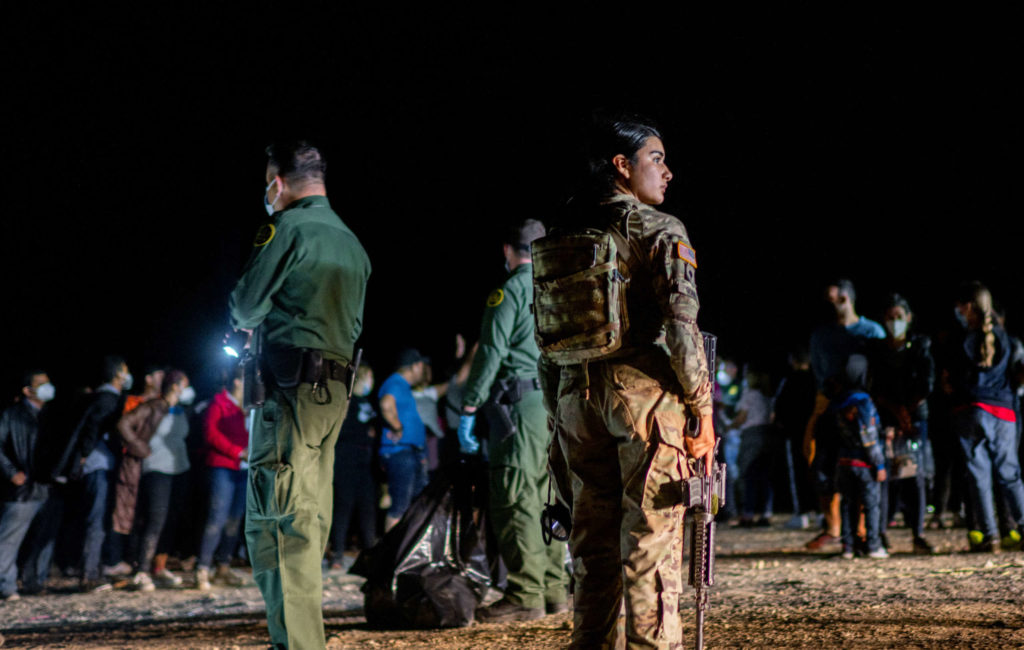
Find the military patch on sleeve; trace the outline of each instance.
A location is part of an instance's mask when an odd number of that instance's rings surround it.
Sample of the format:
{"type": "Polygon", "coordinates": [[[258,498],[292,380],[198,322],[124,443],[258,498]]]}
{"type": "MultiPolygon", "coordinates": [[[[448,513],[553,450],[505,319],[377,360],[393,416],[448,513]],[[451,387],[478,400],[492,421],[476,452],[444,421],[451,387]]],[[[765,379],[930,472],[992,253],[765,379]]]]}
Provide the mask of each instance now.
{"type": "Polygon", "coordinates": [[[693,248],[682,241],[678,241],[676,245],[676,254],[678,258],[690,264],[693,268],[697,268],[697,262],[695,252],[693,248]]]}
{"type": "Polygon", "coordinates": [[[261,247],[266,245],[275,237],[276,231],[274,224],[263,224],[257,232],[254,242],[254,247],[261,247]]]}
{"type": "Polygon", "coordinates": [[[495,289],[488,297],[486,303],[487,307],[495,307],[501,304],[504,298],[504,294],[502,289],[495,289]]]}

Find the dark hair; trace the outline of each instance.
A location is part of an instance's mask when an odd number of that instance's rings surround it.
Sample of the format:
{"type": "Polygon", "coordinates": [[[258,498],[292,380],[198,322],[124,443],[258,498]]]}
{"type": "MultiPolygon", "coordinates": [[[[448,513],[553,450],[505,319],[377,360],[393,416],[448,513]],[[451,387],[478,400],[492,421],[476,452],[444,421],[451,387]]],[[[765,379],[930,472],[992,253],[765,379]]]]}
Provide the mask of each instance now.
{"type": "Polygon", "coordinates": [[[839,293],[845,293],[849,298],[851,303],[856,303],[856,293],[853,282],[846,278],[840,278],[831,282],[826,286],[830,287],[835,286],[839,289],[839,293]]]}
{"type": "Polygon", "coordinates": [[[23,374],[22,381],[22,387],[30,387],[32,383],[33,377],[40,375],[47,375],[46,371],[39,369],[30,369],[23,374]]]}
{"type": "Polygon", "coordinates": [[[300,185],[312,181],[321,183],[325,181],[326,171],[326,162],[318,148],[303,139],[272,144],[266,150],[269,164],[276,168],[279,175],[291,184],[300,185]]]}
{"type": "Polygon", "coordinates": [[[908,315],[913,314],[908,301],[900,294],[896,292],[889,294],[885,303],[885,310],[887,311],[892,308],[899,307],[903,309],[908,315]]]}
{"type": "Polygon", "coordinates": [[[505,230],[503,237],[502,243],[509,245],[521,252],[530,253],[531,249],[530,245],[535,240],[545,236],[546,232],[544,224],[539,220],[530,218],[516,222],[505,230]]]}
{"type": "Polygon", "coordinates": [[[115,355],[108,355],[103,358],[101,369],[102,374],[101,377],[102,382],[107,383],[111,382],[118,374],[123,366],[127,366],[126,361],[122,357],[115,355]]]}
{"type": "Polygon", "coordinates": [[[618,173],[612,163],[614,157],[621,154],[627,156],[632,163],[636,163],[636,155],[650,137],[662,138],[661,133],[651,120],[638,115],[625,113],[612,116],[596,116],[591,126],[587,151],[590,179],[595,189],[607,193],[613,186],[618,173]]]}
{"type": "Polygon", "coordinates": [[[182,379],[186,378],[186,374],[181,369],[166,369],[163,381],[161,385],[161,396],[166,395],[175,384],[179,383],[182,379]]]}

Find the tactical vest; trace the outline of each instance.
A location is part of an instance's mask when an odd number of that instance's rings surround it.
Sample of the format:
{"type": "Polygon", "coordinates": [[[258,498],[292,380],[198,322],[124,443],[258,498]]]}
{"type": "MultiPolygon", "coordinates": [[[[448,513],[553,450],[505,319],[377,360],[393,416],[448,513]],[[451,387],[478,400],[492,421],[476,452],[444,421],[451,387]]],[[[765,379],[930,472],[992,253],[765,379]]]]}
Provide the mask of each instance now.
{"type": "Polygon", "coordinates": [[[538,346],[545,358],[558,365],[568,365],[607,357],[620,349],[629,329],[626,295],[630,272],[628,263],[632,255],[630,244],[615,225],[605,230],[588,228],[555,233],[532,242],[535,334],[538,346]]]}

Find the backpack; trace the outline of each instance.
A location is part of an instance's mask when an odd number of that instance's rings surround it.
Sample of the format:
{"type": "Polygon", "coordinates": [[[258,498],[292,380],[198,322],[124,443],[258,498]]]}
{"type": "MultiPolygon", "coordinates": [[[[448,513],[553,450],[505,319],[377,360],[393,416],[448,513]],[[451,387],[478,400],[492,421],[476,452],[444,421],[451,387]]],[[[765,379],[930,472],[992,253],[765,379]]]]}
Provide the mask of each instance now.
{"type": "Polygon", "coordinates": [[[555,233],[532,242],[535,338],[543,356],[557,365],[568,365],[606,357],[620,349],[629,327],[625,293],[629,282],[630,244],[614,225],[607,230],[589,228],[555,233]]]}

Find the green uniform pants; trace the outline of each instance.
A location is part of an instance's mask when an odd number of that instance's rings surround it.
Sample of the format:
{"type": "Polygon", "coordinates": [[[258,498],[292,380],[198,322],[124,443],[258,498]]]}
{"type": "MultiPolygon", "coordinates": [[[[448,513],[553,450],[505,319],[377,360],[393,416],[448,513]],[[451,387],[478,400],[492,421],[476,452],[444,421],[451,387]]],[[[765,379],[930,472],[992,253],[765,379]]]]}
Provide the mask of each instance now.
{"type": "Polygon", "coordinates": [[[312,397],[312,384],[303,383],[294,389],[271,389],[263,408],[257,411],[251,435],[245,533],[255,581],[260,589],[266,604],[269,633],[273,644],[304,650],[326,647],[322,615],[322,584],[321,563],[329,533],[332,513],[334,449],[348,403],[347,389],[343,382],[332,380],[327,383],[331,398],[329,404],[317,404],[312,397]]]}
{"type": "Polygon", "coordinates": [[[547,449],[551,437],[540,391],[529,391],[513,408],[513,419],[517,427],[517,435],[491,445],[490,468],[490,513],[500,552],[508,572],[505,596],[508,600],[529,608],[543,608],[547,604],[566,603],[568,581],[565,569],[565,543],[552,540],[550,547],[543,544],[540,521],[548,490],[547,449]]]}
{"type": "Polygon", "coordinates": [[[682,440],[685,419],[677,381],[665,359],[633,364],[605,362],[562,368],[557,407],[558,442],[568,466],[572,492],[573,527],[570,540],[576,578],[572,648],[616,648],[617,620],[624,597],[626,645],[630,648],[682,648],[682,632],[679,603],[685,579],[682,566],[684,509],[681,503],[680,482],[689,475],[682,440]]]}

